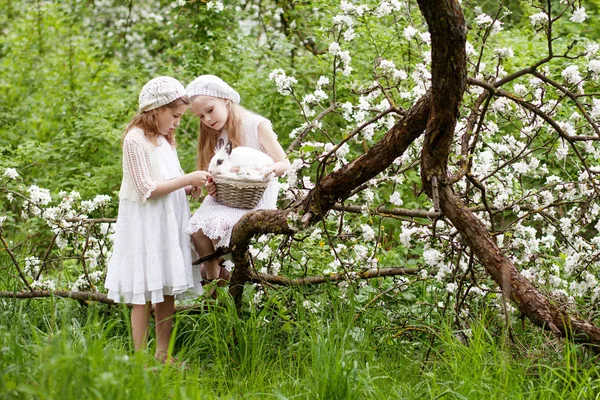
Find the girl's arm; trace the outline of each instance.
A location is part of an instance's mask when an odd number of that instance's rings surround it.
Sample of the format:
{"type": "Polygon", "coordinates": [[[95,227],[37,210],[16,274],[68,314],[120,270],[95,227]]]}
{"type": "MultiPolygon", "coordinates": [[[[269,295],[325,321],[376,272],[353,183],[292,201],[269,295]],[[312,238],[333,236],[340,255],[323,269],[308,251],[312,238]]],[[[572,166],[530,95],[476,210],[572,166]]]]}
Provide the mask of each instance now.
{"type": "Polygon", "coordinates": [[[173,179],[161,181],[153,181],[150,172],[143,146],[131,137],[126,137],[123,144],[124,167],[131,178],[133,184],[133,188],[144,202],[149,198],[154,199],[190,185],[195,186],[203,186],[210,174],[206,171],[196,171],[173,179]]]}
{"type": "Polygon", "coordinates": [[[164,181],[156,182],[156,187],[150,194],[149,198],[154,199],[188,186],[203,186],[210,174],[205,171],[195,171],[182,176],[164,181]]]}
{"type": "Polygon", "coordinates": [[[272,129],[270,124],[263,122],[258,125],[258,138],[260,142],[266,150],[269,155],[274,159],[275,163],[270,168],[275,172],[276,176],[281,176],[290,168],[290,163],[283,149],[279,143],[276,135],[272,129]]]}

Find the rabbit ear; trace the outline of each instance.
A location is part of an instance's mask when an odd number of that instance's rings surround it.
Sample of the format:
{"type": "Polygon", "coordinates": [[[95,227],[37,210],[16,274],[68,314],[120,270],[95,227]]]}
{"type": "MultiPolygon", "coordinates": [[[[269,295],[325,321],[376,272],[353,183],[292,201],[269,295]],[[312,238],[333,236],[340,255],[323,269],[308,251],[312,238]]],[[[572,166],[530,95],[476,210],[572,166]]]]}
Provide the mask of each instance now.
{"type": "Polygon", "coordinates": [[[225,147],[225,152],[229,155],[231,154],[232,148],[232,144],[230,140],[225,147]]]}
{"type": "Polygon", "coordinates": [[[219,150],[224,146],[225,142],[224,144],[224,140],[223,138],[219,138],[216,146],[216,150],[219,150]]]}

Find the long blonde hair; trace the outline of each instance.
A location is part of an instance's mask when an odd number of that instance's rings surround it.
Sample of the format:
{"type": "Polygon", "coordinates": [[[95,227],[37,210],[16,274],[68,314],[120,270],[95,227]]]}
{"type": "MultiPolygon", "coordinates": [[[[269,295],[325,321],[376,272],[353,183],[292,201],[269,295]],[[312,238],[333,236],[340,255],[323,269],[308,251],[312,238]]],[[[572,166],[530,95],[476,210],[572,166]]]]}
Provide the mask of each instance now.
{"type": "MultiPolygon", "coordinates": [[[[198,150],[197,169],[206,171],[209,163],[215,152],[219,131],[213,129],[200,122],[198,141],[198,150]]],[[[243,107],[229,100],[226,104],[228,115],[225,125],[228,135],[228,139],[232,144],[232,148],[244,145],[244,137],[242,131],[242,125],[241,114],[246,111],[243,107]]],[[[191,98],[193,100],[195,96],[191,98]]]]}
{"type": "MultiPolygon", "coordinates": [[[[123,139],[133,127],[137,127],[143,130],[146,137],[151,140],[155,139],[160,135],[158,123],[158,112],[165,108],[174,109],[182,105],[189,105],[190,103],[188,96],[183,96],[168,104],[155,109],[139,113],[134,116],[125,129],[123,139]]],[[[174,132],[170,132],[165,138],[170,145],[175,146],[176,142],[174,132]]]]}

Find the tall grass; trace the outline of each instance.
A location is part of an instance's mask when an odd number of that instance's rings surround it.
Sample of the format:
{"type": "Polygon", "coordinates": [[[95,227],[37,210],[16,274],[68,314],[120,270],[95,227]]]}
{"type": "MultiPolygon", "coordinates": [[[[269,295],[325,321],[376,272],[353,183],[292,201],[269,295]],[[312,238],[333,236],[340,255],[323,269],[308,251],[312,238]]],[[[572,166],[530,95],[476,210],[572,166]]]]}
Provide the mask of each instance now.
{"type": "Polygon", "coordinates": [[[232,301],[226,296],[203,312],[191,311],[178,314],[175,320],[172,350],[181,363],[173,367],[160,364],[153,359],[151,350],[134,355],[130,338],[128,309],[95,304],[85,305],[65,299],[17,300],[0,300],[0,398],[7,399],[270,399],[562,399],[592,399],[600,397],[600,379],[595,357],[575,345],[556,342],[553,348],[548,346],[548,335],[536,330],[520,333],[521,344],[512,343],[505,334],[486,325],[485,317],[473,324],[470,337],[464,344],[448,326],[442,326],[430,342],[431,336],[414,337],[409,340],[392,339],[383,331],[386,321],[380,318],[356,318],[355,310],[326,291],[319,295],[328,306],[315,310],[307,310],[303,304],[304,295],[298,291],[272,297],[261,309],[247,308],[243,318],[238,318],[232,301]]]}

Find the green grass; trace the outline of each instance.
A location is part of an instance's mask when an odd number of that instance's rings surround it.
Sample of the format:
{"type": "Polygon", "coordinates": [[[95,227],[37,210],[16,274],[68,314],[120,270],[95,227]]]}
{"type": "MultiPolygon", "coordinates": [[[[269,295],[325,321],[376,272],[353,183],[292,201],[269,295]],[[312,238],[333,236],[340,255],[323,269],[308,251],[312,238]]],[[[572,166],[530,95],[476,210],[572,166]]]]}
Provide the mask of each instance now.
{"type": "Polygon", "coordinates": [[[511,342],[502,331],[486,325],[485,317],[473,323],[471,335],[466,344],[458,340],[452,330],[442,325],[432,341],[429,335],[390,339],[389,333],[384,333],[385,321],[379,318],[355,318],[355,311],[333,297],[327,298],[327,306],[316,312],[305,311],[300,293],[290,293],[286,305],[273,299],[259,311],[249,309],[239,320],[230,301],[223,302],[202,313],[186,312],[178,314],[174,326],[173,351],[186,367],[169,367],[154,362],[151,350],[133,355],[128,322],[129,310],[97,304],[85,305],[65,299],[0,300],[0,399],[13,399],[287,399],[600,399],[600,380],[596,359],[578,346],[562,343],[537,330],[518,332],[520,343],[511,342]]]}

